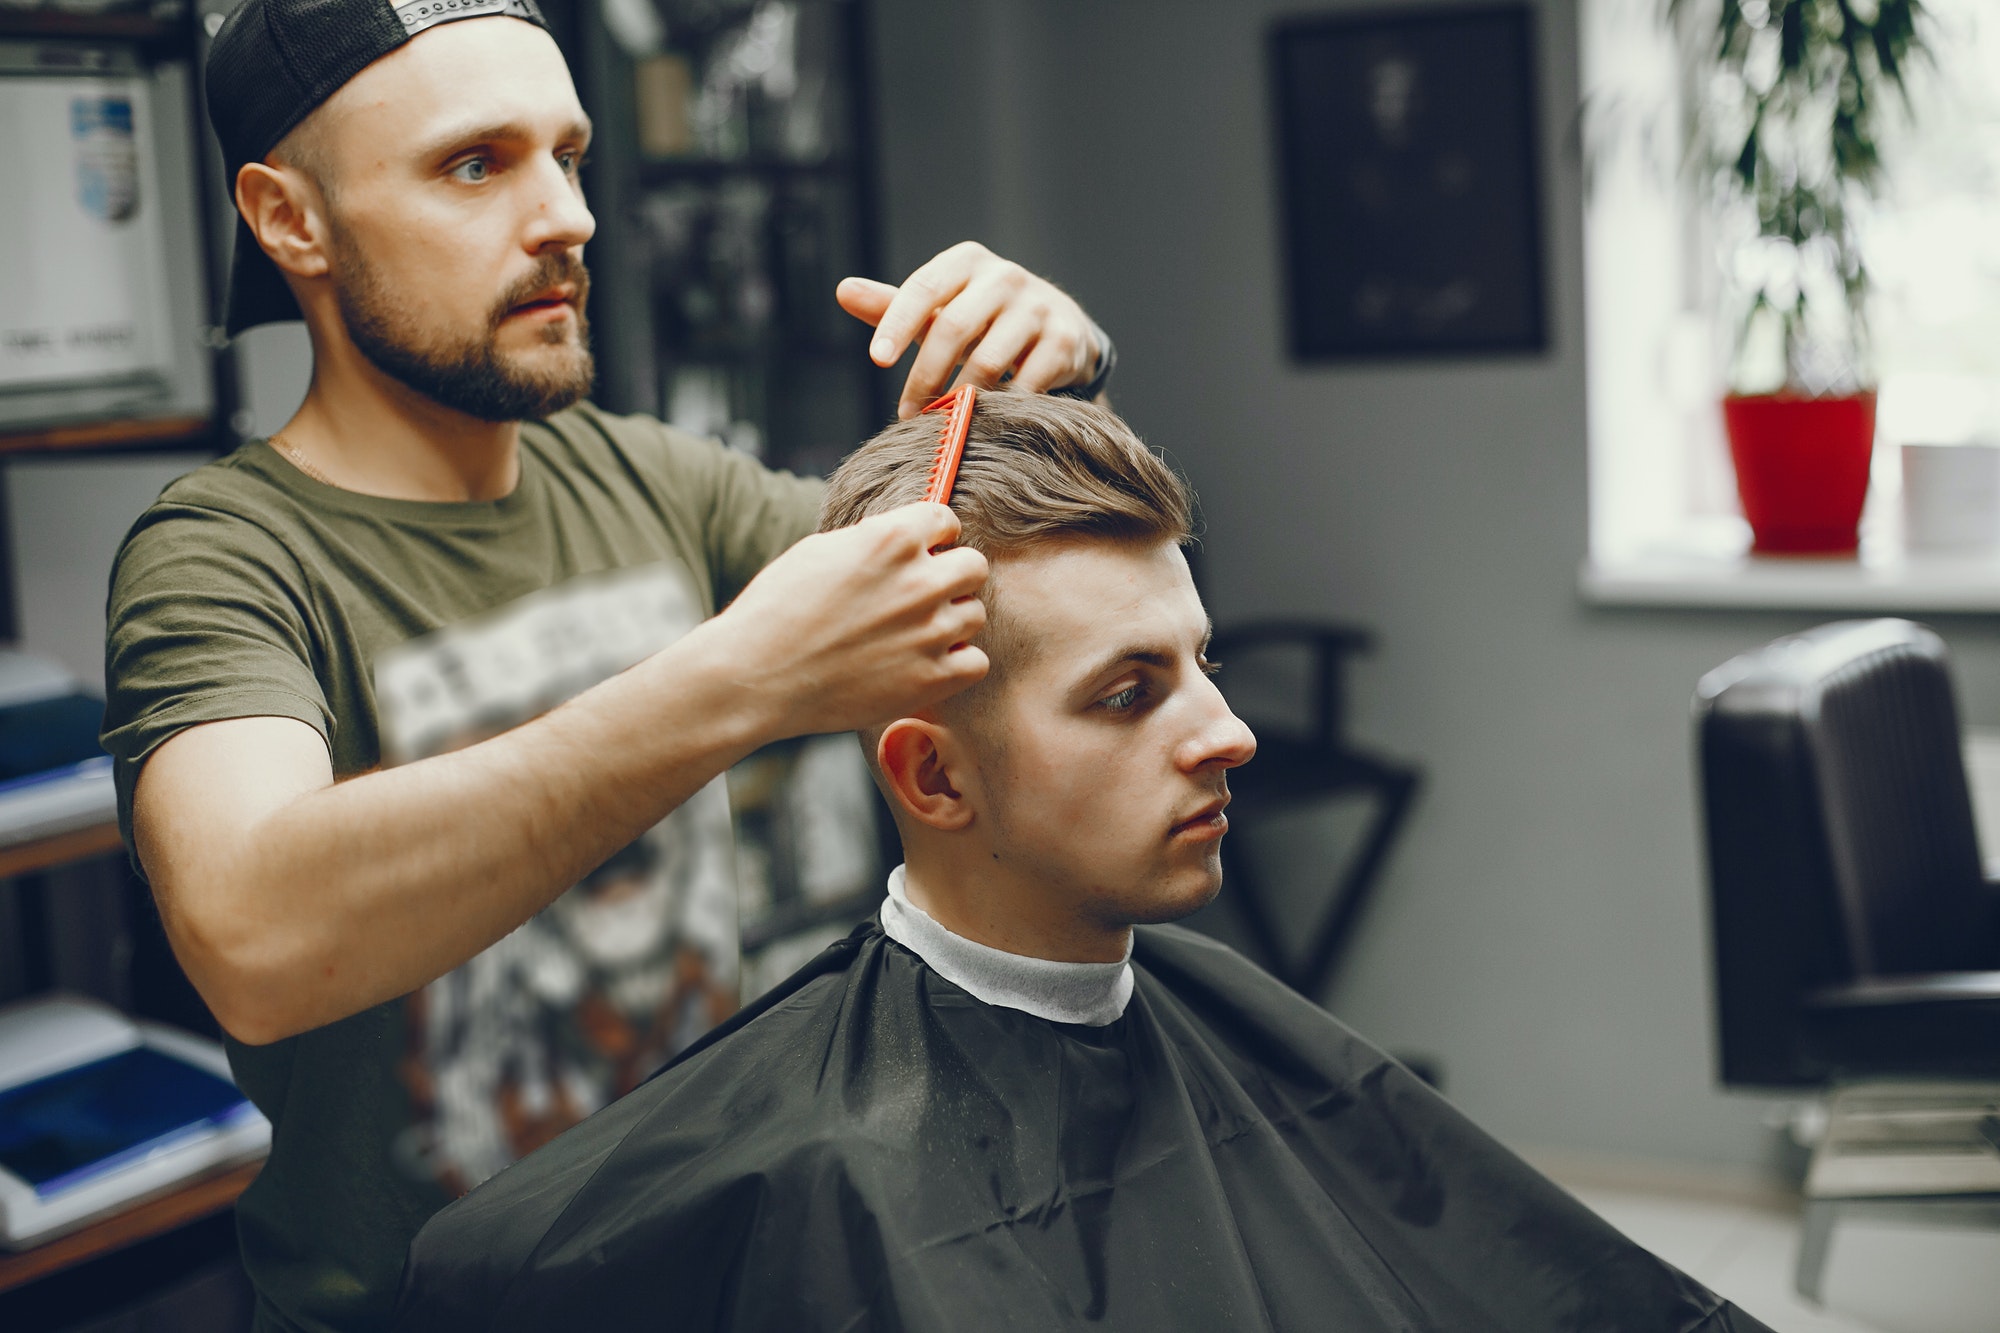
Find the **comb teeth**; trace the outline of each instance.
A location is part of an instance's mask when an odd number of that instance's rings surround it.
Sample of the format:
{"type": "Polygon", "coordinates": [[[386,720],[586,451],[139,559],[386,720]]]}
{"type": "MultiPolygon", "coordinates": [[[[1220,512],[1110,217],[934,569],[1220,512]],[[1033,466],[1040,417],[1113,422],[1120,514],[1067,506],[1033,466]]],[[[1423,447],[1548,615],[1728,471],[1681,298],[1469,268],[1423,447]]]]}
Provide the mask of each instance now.
{"type": "Polygon", "coordinates": [[[932,401],[923,409],[924,413],[949,410],[927,482],[925,500],[932,503],[948,503],[953,490],[960,461],[963,455],[977,391],[974,386],[964,385],[932,401]]]}

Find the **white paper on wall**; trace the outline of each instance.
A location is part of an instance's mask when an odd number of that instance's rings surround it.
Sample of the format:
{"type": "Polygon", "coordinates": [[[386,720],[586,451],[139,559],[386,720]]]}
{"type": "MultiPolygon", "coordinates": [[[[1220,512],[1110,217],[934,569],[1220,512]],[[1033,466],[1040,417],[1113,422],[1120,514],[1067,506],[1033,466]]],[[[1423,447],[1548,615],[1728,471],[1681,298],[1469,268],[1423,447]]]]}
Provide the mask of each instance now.
{"type": "Polygon", "coordinates": [[[160,194],[153,155],[149,84],[137,77],[33,77],[0,77],[0,179],[9,183],[0,193],[0,389],[170,374],[173,365],[160,194]]]}

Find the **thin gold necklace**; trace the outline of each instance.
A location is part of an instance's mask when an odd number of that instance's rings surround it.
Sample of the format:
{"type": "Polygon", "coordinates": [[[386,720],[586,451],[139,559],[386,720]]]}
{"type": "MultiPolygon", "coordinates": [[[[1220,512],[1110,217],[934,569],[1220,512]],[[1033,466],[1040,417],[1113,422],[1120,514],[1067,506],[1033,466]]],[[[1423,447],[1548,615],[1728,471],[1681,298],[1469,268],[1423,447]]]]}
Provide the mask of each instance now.
{"type": "Polygon", "coordinates": [[[305,458],[288,442],[279,434],[274,434],[267,439],[269,444],[295,467],[309,477],[325,485],[334,486],[334,482],[305,458]]]}

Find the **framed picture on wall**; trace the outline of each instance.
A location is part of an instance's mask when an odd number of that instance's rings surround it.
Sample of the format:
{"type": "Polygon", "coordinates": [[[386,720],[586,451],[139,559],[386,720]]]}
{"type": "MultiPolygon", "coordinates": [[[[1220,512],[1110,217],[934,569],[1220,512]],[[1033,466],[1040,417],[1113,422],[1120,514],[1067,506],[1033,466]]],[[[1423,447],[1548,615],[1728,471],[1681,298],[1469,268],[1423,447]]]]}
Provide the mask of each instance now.
{"type": "Polygon", "coordinates": [[[1488,7],[1316,15],[1282,21],[1272,30],[1271,49],[1285,231],[1291,351],[1302,361],[1533,352],[1547,348],[1537,154],[1532,13],[1524,3],[1488,7]]]}
{"type": "Polygon", "coordinates": [[[49,74],[9,50],[0,56],[0,121],[12,131],[0,140],[0,176],[11,184],[0,196],[0,233],[11,242],[0,255],[0,395],[67,384],[131,381],[136,393],[169,380],[174,370],[166,278],[167,251],[152,131],[152,88],[129,49],[98,52],[100,68],[49,74]]]}

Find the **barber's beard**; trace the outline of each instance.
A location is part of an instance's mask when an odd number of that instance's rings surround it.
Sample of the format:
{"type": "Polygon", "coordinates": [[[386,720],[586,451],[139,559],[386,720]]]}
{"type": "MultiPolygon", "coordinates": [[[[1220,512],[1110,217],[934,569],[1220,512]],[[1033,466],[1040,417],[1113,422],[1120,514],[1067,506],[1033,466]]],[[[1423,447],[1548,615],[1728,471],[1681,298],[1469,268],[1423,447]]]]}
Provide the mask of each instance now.
{"type": "Polygon", "coordinates": [[[542,419],[575,403],[589,393],[595,374],[585,310],[590,278],[582,261],[569,251],[549,255],[494,303],[483,328],[463,338],[421,335],[412,327],[394,292],[362,255],[343,246],[335,295],[353,344],[382,372],[441,405],[481,420],[496,422],[542,419]],[[554,285],[575,283],[575,329],[559,322],[544,326],[543,341],[549,345],[566,344],[542,366],[522,365],[502,355],[497,344],[499,329],[511,310],[554,285]]]}

